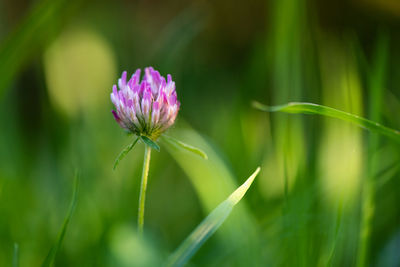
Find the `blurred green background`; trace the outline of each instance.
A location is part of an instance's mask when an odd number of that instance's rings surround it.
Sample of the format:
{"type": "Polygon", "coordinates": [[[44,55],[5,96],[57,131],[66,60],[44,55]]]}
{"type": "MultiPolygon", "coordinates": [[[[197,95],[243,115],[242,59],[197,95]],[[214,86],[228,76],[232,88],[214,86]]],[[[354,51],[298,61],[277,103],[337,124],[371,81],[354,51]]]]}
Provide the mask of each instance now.
{"type": "Polygon", "coordinates": [[[68,209],[76,168],[81,172],[81,187],[78,203],[61,249],[56,258],[56,266],[158,266],[204,218],[260,165],[262,169],[246,196],[218,231],[199,251],[191,261],[190,266],[400,266],[400,201],[399,144],[341,121],[314,116],[261,113],[250,106],[253,99],[271,105],[302,101],[323,104],[369,118],[392,128],[400,129],[400,2],[393,0],[318,1],[314,0],[238,1],[168,1],[0,0],[0,266],[11,266],[14,243],[19,245],[20,266],[40,266],[56,238],[68,209]],[[112,117],[110,96],[111,88],[124,69],[130,72],[152,65],[163,75],[170,73],[176,82],[178,96],[182,104],[177,122],[168,134],[205,150],[209,156],[208,162],[185,152],[169,151],[162,145],[161,152],[152,152],[145,220],[146,241],[141,241],[135,232],[143,147],[138,144],[113,172],[114,158],[133,139],[122,131],[112,117]]]}

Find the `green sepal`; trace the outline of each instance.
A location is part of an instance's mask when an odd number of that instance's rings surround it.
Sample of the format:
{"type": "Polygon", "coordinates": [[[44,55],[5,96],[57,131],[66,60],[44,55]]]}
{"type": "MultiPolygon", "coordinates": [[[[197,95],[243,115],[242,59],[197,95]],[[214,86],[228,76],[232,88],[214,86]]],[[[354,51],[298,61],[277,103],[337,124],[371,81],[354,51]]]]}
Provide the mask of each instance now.
{"type": "Polygon", "coordinates": [[[160,148],[158,144],[149,138],[145,136],[140,136],[140,138],[144,144],[145,144],[158,151],[160,151],[160,148]]]}

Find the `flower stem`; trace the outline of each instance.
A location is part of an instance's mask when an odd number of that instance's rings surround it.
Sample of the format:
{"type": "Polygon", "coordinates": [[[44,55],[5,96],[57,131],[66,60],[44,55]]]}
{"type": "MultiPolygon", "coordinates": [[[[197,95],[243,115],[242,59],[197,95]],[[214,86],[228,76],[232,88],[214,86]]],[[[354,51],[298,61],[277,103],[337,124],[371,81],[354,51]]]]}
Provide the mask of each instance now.
{"type": "Polygon", "coordinates": [[[138,233],[141,235],[143,232],[144,219],[145,201],[148,174],[149,170],[151,151],[151,147],[147,145],[145,145],[145,149],[143,167],[141,182],[140,191],[139,201],[138,212],[138,233]]]}

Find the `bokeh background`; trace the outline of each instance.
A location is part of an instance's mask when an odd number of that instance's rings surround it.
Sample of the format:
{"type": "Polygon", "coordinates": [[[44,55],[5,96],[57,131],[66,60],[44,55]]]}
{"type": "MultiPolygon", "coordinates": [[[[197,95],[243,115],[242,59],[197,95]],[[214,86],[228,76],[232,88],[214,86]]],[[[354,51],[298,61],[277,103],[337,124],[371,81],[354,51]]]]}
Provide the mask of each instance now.
{"type": "Polygon", "coordinates": [[[76,169],[82,174],[79,199],[62,247],[56,258],[56,266],[159,266],[206,215],[222,201],[260,165],[262,170],[247,194],[225,223],[191,260],[190,266],[400,266],[400,204],[399,144],[341,121],[306,115],[269,114],[257,111],[250,105],[253,100],[272,105],[301,101],[323,104],[365,117],[400,130],[400,2],[393,0],[318,1],[314,0],[238,1],[168,1],[0,0],[0,266],[11,266],[14,244],[18,243],[20,266],[40,266],[55,240],[68,209],[76,169]],[[186,152],[169,150],[161,143],[161,152],[152,152],[145,220],[146,241],[139,240],[135,231],[139,183],[144,149],[140,144],[112,171],[114,159],[131,140],[113,120],[109,93],[124,69],[130,72],[152,65],[163,74],[172,73],[182,105],[176,125],[168,134],[206,150],[209,156],[208,162],[186,152]]]}

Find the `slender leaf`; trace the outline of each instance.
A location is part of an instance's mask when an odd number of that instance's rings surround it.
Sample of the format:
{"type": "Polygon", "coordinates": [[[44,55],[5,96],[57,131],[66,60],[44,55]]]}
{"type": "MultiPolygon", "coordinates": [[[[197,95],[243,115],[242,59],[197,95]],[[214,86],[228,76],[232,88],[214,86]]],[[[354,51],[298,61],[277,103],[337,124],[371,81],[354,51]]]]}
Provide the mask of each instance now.
{"type": "Polygon", "coordinates": [[[160,151],[160,148],[158,144],[149,138],[145,136],[140,136],[140,138],[143,142],[144,143],[154,149],[158,151],[160,151]]]}
{"type": "Polygon", "coordinates": [[[164,135],[162,136],[164,140],[172,145],[177,146],[175,147],[181,148],[198,155],[203,158],[207,160],[208,158],[207,154],[203,151],[200,149],[190,145],[184,143],[174,138],[169,136],[164,135]]]}
{"type": "MultiPolygon", "coordinates": [[[[233,175],[227,165],[218,149],[210,143],[180,119],[180,123],[184,123],[184,129],[174,128],[170,130],[173,136],[181,140],[186,140],[197,147],[201,147],[207,153],[209,160],[205,160],[197,155],[191,153],[165,142],[165,148],[175,160],[185,173],[192,185],[199,199],[200,205],[207,215],[237,188],[237,180],[233,175]]],[[[259,238],[260,232],[252,213],[251,213],[246,205],[243,204],[235,207],[235,212],[230,215],[231,219],[224,222],[224,226],[215,233],[215,239],[219,247],[229,247],[230,251],[235,251],[235,257],[227,259],[223,254],[215,255],[214,260],[217,262],[223,261],[229,265],[257,265],[256,252],[260,241],[259,238]],[[246,232],[242,231],[247,228],[246,232]]]]}
{"type": "Polygon", "coordinates": [[[339,238],[339,232],[341,231],[342,225],[342,218],[343,214],[342,203],[339,203],[339,205],[336,217],[336,226],[335,230],[332,244],[330,249],[329,254],[327,258],[328,259],[325,265],[326,266],[332,266],[333,259],[337,249],[337,246],[339,238]]]}
{"type": "Polygon", "coordinates": [[[184,241],[178,248],[170,257],[167,262],[167,266],[182,266],[190,260],[190,259],[198,250],[209,237],[213,235],[216,231],[226,219],[231,212],[233,208],[243,197],[260,171],[260,167],[258,167],[254,173],[238,188],[224,201],[215,208],[197,227],[184,241]]]}
{"type": "Polygon", "coordinates": [[[340,119],[345,121],[350,122],[370,131],[378,133],[393,139],[394,141],[400,142],[400,132],[396,130],[386,127],[380,124],[353,114],[339,110],[329,107],[311,103],[293,102],[284,105],[274,106],[267,106],[257,102],[253,102],[253,106],[258,109],[263,111],[272,112],[300,113],[309,114],[317,114],[329,117],[340,119]]]}
{"type": "Polygon", "coordinates": [[[50,250],[47,256],[42,265],[42,267],[48,267],[53,265],[55,258],[56,255],[61,246],[70,220],[75,209],[77,203],[79,186],[79,176],[78,171],[75,176],[74,190],[67,215],[64,220],[62,227],[59,233],[57,241],[54,245],[50,250]]]}
{"type": "Polygon", "coordinates": [[[19,265],[19,246],[16,242],[14,245],[13,257],[12,266],[14,267],[18,267],[19,265]]]}
{"type": "Polygon", "coordinates": [[[139,139],[139,137],[137,138],[123,150],[120,153],[116,159],[113,167],[113,170],[115,170],[120,161],[125,157],[130,150],[135,146],[139,139]]]}

